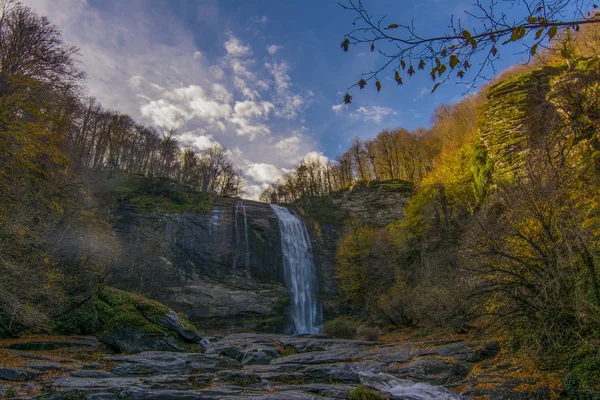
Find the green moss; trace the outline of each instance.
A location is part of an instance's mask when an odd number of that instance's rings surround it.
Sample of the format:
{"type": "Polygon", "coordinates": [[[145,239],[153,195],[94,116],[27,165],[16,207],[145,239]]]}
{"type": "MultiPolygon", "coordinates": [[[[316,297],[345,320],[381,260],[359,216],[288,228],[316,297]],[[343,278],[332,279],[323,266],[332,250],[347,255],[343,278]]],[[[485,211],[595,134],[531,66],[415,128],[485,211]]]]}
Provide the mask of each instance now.
{"type": "Polygon", "coordinates": [[[370,389],[364,386],[360,386],[349,393],[348,400],[385,400],[388,398],[384,394],[378,391],[370,389]]]}
{"type": "Polygon", "coordinates": [[[94,177],[94,185],[105,200],[112,203],[126,203],[137,207],[141,213],[159,212],[170,214],[181,213],[187,211],[202,213],[210,212],[215,195],[199,192],[188,186],[166,178],[154,178],[118,171],[114,171],[112,179],[101,173],[94,177]]]}
{"type": "Polygon", "coordinates": [[[275,382],[287,385],[301,385],[307,383],[307,379],[303,376],[299,375],[294,375],[291,374],[287,375],[281,375],[271,379],[275,382]]]}
{"type": "Polygon", "coordinates": [[[384,187],[395,191],[402,192],[411,193],[414,187],[411,182],[397,179],[393,180],[383,180],[385,181],[377,180],[373,181],[368,184],[368,187],[376,188],[377,187],[384,187]]]}
{"type": "Polygon", "coordinates": [[[104,324],[104,331],[108,331],[120,325],[138,328],[147,333],[160,334],[167,333],[165,329],[149,321],[146,317],[159,317],[167,313],[170,310],[162,304],[155,301],[150,300],[138,295],[112,288],[104,288],[96,293],[97,299],[95,306],[98,311],[98,315],[104,324]]]}

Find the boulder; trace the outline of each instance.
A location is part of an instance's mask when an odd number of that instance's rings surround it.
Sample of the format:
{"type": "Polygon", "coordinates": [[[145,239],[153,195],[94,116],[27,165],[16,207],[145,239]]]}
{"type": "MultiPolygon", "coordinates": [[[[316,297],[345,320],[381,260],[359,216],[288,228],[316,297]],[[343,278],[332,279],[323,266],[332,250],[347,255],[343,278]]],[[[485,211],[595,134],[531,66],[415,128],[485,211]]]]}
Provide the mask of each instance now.
{"type": "Polygon", "coordinates": [[[184,317],[176,313],[160,303],[150,300],[138,295],[111,288],[104,288],[97,293],[97,299],[95,303],[103,328],[102,332],[98,334],[98,338],[103,342],[124,353],[138,353],[144,351],[203,351],[201,344],[201,338],[196,332],[194,327],[186,322],[184,317]]]}

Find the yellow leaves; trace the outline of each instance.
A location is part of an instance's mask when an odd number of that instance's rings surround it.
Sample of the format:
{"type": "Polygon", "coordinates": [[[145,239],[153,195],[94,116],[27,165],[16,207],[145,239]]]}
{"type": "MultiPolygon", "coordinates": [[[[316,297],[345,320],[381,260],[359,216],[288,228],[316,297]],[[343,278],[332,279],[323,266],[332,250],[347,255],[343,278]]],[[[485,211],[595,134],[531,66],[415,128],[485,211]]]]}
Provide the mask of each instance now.
{"type": "Polygon", "coordinates": [[[458,57],[455,55],[451,55],[450,57],[449,64],[451,68],[452,69],[453,69],[458,65],[459,61],[458,57]]]}
{"type": "Polygon", "coordinates": [[[544,28],[541,28],[536,32],[535,37],[536,40],[540,39],[540,38],[542,35],[544,31],[544,28]]]}
{"type": "Polygon", "coordinates": [[[401,77],[398,71],[396,69],[395,74],[395,80],[397,83],[399,85],[403,84],[402,78],[401,77]]]}

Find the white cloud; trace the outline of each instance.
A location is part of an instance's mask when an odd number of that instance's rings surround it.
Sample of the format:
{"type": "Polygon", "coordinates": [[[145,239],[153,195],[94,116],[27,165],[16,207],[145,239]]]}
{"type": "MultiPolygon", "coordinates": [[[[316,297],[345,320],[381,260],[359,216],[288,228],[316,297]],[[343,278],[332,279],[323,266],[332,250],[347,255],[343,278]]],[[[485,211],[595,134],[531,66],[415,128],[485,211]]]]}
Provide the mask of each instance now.
{"type": "Polygon", "coordinates": [[[337,114],[335,115],[339,115],[348,107],[342,104],[332,105],[332,110],[337,114]]]}
{"type": "Polygon", "coordinates": [[[382,122],[383,118],[394,115],[397,115],[397,112],[389,108],[380,106],[362,107],[361,105],[356,111],[351,114],[352,117],[357,117],[363,119],[365,122],[372,121],[378,124],[382,122]]]}
{"type": "Polygon", "coordinates": [[[208,135],[204,134],[203,130],[197,130],[195,131],[185,132],[177,136],[177,138],[184,146],[193,148],[194,150],[199,151],[212,147],[216,146],[223,147],[217,141],[213,139],[212,135],[208,135]]]}
{"type": "Polygon", "coordinates": [[[317,161],[321,163],[322,164],[326,164],[330,161],[329,160],[326,156],[324,156],[322,152],[318,151],[312,151],[304,156],[303,158],[303,162],[305,162],[309,163],[313,161],[317,161]]]}
{"type": "Polygon", "coordinates": [[[299,149],[300,141],[301,140],[299,136],[293,136],[281,140],[276,143],[274,147],[280,152],[284,154],[296,154],[299,149]]]}
{"type": "Polygon", "coordinates": [[[142,77],[138,75],[134,75],[136,76],[132,76],[128,81],[129,85],[130,85],[134,87],[139,87],[143,80],[143,77],[142,77]]]}
{"type": "Polygon", "coordinates": [[[284,62],[277,64],[278,63],[268,64],[270,63],[264,64],[267,68],[272,74],[275,80],[276,91],[280,94],[286,93],[290,85],[291,80],[288,74],[289,66],[284,62]]]}
{"type": "Polygon", "coordinates": [[[269,185],[265,183],[263,184],[247,184],[245,191],[245,196],[249,199],[258,200],[260,196],[263,192],[269,185]]]}
{"type": "Polygon", "coordinates": [[[158,126],[166,128],[172,128],[176,129],[182,126],[183,124],[189,117],[188,113],[184,110],[175,105],[168,103],[163,99],[155,101],[153,100],[146,104],[141,106],[141,110],[142,116],[146,117],[153,121],[158,126]]]}
{"type": "Polygon", "coordinates": [[[266,63],[265,66],[273,76],[276,94],[275,103],[277,104],[276,115],[285,119],[292,120],[298,117],[298,116],[304,109],[307,103],[307,98],[310,97],[312,92],[308,93],[308,91],[305,96],[291,92],[291,79],[288,73],[289,67],[286,62],[279,63],[266,63]]]}
{"type": "Polygon", "coordinates": [[[248,118],[259,117],[263,118],[268,119],[270,111],[274,108],[273,104],[267,101],[257,102],[247,101],[236,102],[234,108],[234,117],[248,118]]]}
{"type": "Polygon", "coordinates": [[[249,46],[245,46],[240,42],[241,41],[232,35],[229,40],[225,42],[224,46],[228,54],[234,57],[243,57],[248,56],[252,53],[249,46]]]}
{"type": "Polygon", "coordinates": [[[236,133],[240,136],[247,136],[250,140],[254,140],[255,136],[263,136],[268,135],[272,132],[269,126],[265,124],[256,124],[246,119],[232,117],[232,122],[237,125],[236,133]]]}
{"type": "Polygon", "coordinates": [[[223,69],[218,66],[214,65],[209,67],[209,70],[212,74],[215,79],[220,80],[224,78],[224,73],[223,69]]]}
{"type": "Polygon", "coordinates": [[[260,163],[250,163],[246,168],[247,175],[256,181],[260,182],[269,183],[273,183],[282,177],[282,173],[281,169],[272,164],[260,163]]]}
{"type": "Polygon", "coordinates": [[[417,94],[413,100],[413,102],[414,102],[422,98],[426,95],[430,93],[431,89],[425,87],[423,88],[422,88],[420,92],[417,94]]]}
{"type": "MultiPolygon", "coordinates": [[[[256,59],[249,39],[226,32],[215,21],[219,20],[219,8],[201,5],[206,23],[213,31],[215,38],[225,38],[221,43],[225,54],[217,58],[196,45],[193,34],[175,14],[149,12],[142,2],[111,2],[110,13],[81,0],[21,0],[59,27],[66,42],[80,47],[83,68],[90,78],[86,81],[90,95],[95,96],[104,107],[130,114],[139,123],[167,128],[178,128],[180,144],[200,150],[217,144],[230,149],[232,162],[246,172],[247,197],[256,199],[267,186],[317,147],[310,136],[293,128],[303,124],[303,113],[310,101],[312,92],[295,89],[291,68],[285,59],[266,65],[256,59]]],[[[273,44],[257,43],[270,53],[280,56],[281,47],[273,44]]],[[[260,24],[267,23],[267,17],[258,17],[253,21],[260,24]]]]}
{"type": "Polygon", "coordinates": [[[249,19],[252,21],[252,22],[262,24],[266,24],[268,21],[268,17],[266,16],[254,16],[249,19]]]}
{"type": "Polygon", "coordinates": [[[277,45],[272,44],[272,45],[267,46],[267,50],[270,55],[273,55],[277,53],[282,47],[283,46],[277,45]]]}

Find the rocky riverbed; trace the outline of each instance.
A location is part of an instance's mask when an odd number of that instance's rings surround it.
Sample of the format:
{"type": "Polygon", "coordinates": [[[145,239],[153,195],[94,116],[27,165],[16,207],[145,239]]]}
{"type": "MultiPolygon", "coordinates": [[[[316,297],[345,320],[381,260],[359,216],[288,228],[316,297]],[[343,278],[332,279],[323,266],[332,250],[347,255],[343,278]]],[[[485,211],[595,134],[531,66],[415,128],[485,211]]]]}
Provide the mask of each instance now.
{"type": "Polygon", "coordinates": [[[27,340],[3,341],[0,346],[0,395],[4,398],[73,399],[345,399],[359,384],[382,391],[391,399],[463,399],[478,398],[501,399],[550,399],[549,389],[525,378],[507,378],[505,372],[519,368],[513,365],[495,362],[501,349],[498,341],[435,340],[431,339],[405,340],[398,343],[335,339],[319,336],[293,336],[257,334],[234,334],[205,338],[205,352],[143,352],[136,354],[118,354],[92,337],[34,337],[27,340]]]}

